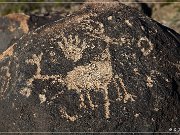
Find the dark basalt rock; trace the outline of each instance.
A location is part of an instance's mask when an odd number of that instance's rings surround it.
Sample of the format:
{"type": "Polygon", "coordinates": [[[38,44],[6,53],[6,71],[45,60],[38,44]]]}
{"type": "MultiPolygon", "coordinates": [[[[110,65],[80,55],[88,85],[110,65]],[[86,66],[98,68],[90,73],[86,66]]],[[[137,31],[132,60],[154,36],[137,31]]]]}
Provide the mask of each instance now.
{"type": "Polygon", "coordinates": [[[34,30],[41,26],[46,25],[44,24],[48,24],[63,18],[69,14],[70,13],[63,11],[65,12],[59,12],[51,13],[43,14],[37,15],[39,14],[33,14],[29,15],[30,17],[28,21],[28,23],[30,30],[34,30]]]}
{"type": "Polygon", "coordinates": [[[23,37],[0,56],[0,131],[17,132],[94,132],[125,132],[129,131],[136,132],[158,132],[167,131],[171,128],[180,128],[180,96],[179,81],[180,59],[179,36],[176,32],[161,25],[137,11],[122,4],[114,3],[106,4],[86,4],[80,11],[54,23],[39,28],[23,37]]]}

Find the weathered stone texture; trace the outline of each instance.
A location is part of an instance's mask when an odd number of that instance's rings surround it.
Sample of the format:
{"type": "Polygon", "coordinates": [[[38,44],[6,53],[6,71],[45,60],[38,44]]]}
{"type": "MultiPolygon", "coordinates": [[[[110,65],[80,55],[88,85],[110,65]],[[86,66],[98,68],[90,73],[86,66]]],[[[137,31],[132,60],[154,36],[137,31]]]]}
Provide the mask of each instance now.
{"type": "Polygon", "coordinates": [[[42,16],[38,15],[30,14],[32,15],[27,15],[19,13],[13,13],[2,17],[0,17],[0,53],[2,53],[4,51],[21,37],[25,34],[26,34],[30,31],[32,31],[41,26],[51,23],[60,19],[67,15],[69,13],[60,13],[46,14],[42,16]]]}
{"type": "Polygon", "coordinates": [[[86,131],[102,132],[109,131],[119,132],[134,131],[168,131],[170,127],[180,127],[180,105],[179,107],[180,99],[179,79],[180,61],[179,34],[165,27],[140,13],[136,10],[128,7],[122,4],[114,3],[109,4],[85,4],[81,11],[75,13],[63,19],[37,29],[24,36],[7,51],[0,55],[0,131],[46,131],[53,132],[57,131],[61,132],[86,131]]]}

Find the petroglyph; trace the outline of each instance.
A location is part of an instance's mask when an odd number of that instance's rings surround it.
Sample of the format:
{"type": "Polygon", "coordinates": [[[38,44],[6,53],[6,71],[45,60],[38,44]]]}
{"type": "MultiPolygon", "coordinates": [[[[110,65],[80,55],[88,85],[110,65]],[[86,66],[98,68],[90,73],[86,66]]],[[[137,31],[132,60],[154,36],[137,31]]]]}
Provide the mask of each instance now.
{"type": "Polygon", "coordinates": [[[15,44],[14,44],[11,46],[5,51],[1,54],[0,55],[0,60],[1,60],[8,56],[12,56],[14,51],[14,48],[15,44]]]}
{"type": "Polygon", "coordinates": [[[79,35],[75,35],[75,37],[72,37],[72,35],[69,35],[67,39],[66,37],[62,35],[63,39],[63,41],[62,42],[58,42],[59,47],[61,48],[64,53],[64,54],[66,57],[67,58],[73,60],[75,62],[79,60],[82,56],[83,51],[88,47],[88,46],[85,40],[81,41],[78,36],[79,35]]]}
{"type": "Polygon", "coordinates": [[[89,104],[92,109],[93,110],[99,106],[94,104],[93,103],[91,99],[91,97],[88,91],[86,94],[89,101],[89,104]]]}
{"type": "Polygon", "coordinates": [[[120,83],[124,91],[124,103],[127,103],[128,100],[132,101],[131,102],[135,101],[134,98],[138,97],[136,96],[131,94],[127,92],[127,91],[124,84],[123,80],[120,78],[119,77],[120,83]]]}
{"type": "MultiPolygon", "coordinates": [[[[73,89],[77,91],[79,93],[85,89],[88,90],[94,89],[96,91],[101,91],[104,95],[104,99],[105,117],[108,118],[109,118],[110,113],[109,106],[110,104],[108,96],[108,84],[110,83],[112,76],[112,66],[111,66],[109,50],[107,48],[102,54],[100,58],[100,61],[91,61],[91,64],[90,64],[86,66],[79,66],[75,67],[73,71],[68,72],[66,79],[66,83],[69,90],[73,89]]],[[[81,100],[82,102],[82,99],[81,100]]]]}
{"type": "Polygon", "coordinates": [[[118,76],[116,75],[114,79],[113,77],[113,84],[114,84],[117,91],[117,95],[118,99],[117,97],[116,101],[122,101],[123,99],[122,93],[120,92],[120,88],[119,88],[117,83],[116,82],[116,77],[118,80],[118,76]]]}
{"type": "Polygon", "coordinates": [[[32,64],[33,66],[35,63],[37,67],[36,76],[40,75],[41,70],[41,66],[40,68],[41,63],[39,62],[41,62],[43,53],[41,53],[41,54],[37,56],[38,55],[34,54],[32,55],[32,59],[30,59],[26,60],[27,65],[28,64],[32,64]]]}
{"type": "Polygon", "coordinates": [[[147,76],[147,80],[146,78],[147,84],[146,82],[147,87],[151,87],[149,88],[153,87],[153,81],[151,77],[152,76],[147,76]]]}
{"type": "Polygon", "coordinates": [[[138,68],[134,68],[133,70],[135,74],[136,75],[140,75],[139,71],[138,73],[138,68]]]}
{"type": "MultiPolygon", "coordinates": [[[[26,81],[27,88],[24,88],[29,90],[33,85],[33,80],[47,80],[52,79],[52,84],[59,83],[65,86],[70,90],[75,90],[79,95],[79,100],[80,104],[79,105],[80,109],[86,108],[90,107],[93,111],[99,106],[92,102],[89,92],[91,89],[95,92],[99,92],[103,93],[104,97],[104,112],[105,118],[110,118],[110,108],[109,110],[110,103],[108,95],[108,84],[111,82],[113,74],[112,69],[109,50],[107,47],[102,54],[98,56],[96,60],[90,61],[90,64],[75,67],[72,71],[67,72],[67,76],[64,78],[62,78],[62,75],[41,75],[41,61],[44,53],[40,53],[39,55],[33,54],[31,59],[26,60],[26,64],[36,65],[37,69],[35,75],[31,78],[26,81]],[[88,101],[88,105],[85,101],[85,97],[88,101]]],[[[73,36],[72,34],[67,36],[62,32],[60,36],[62,40],[58,42],[58,46],[63,52],[66,58],[72,60],[76,62],[82,58],[83,51],[87,48],[90,47],[93,49],[95,46],[91,45],[89,46],[86,40],[80,39],[78,35],[73,36]]],[[[83,28],[90,31],[89,33],[87,30],[86,34],[91,37],[101,39],[108,44],[115,44],[120,45],[125,43],[129,43],[131,41],[126,37],[122,37],[118,39],[111,38],[104,34],[105,31],[103,23],[97,21],[89,20],[81,20],[80,26],[82,30],[83,28]],[[92,24],[92,22],[96,27],[95,29],[92,24]]],[[[115,81],[115,86],[118,92],[118,96],[117,100],[122,101],[125,103],[130,100],[130,101],[134,101],[134,95],[129,94],[125,88],[123,81],[119,78],[120,83],[119,83],[122,87],[124,91],[124,96],[120,91],[120,89],[115,81]]],[[[61,111],[64,118],[68,119],[73,122],[76,117],[69,116],[65,110],[61,111]]],[[[40,99],[41,103],[45,102],[46,98],[40,94],[40,99]]],[[[54,57],[55,53],[51,51],[49,56],[54,57]]],[[[108,19],[110,20],[113,18],[111,17],[108,19]]],[[[28,94],[27,98],[30,95],[28,94]]]]}
{"type": "MultiPolygon", "coordinates": [[[[85,109],[90,107],[93,111],[94,110],[99,106],[92,102],[91,97],[89,93],[90,90],[97,92],[99,91],[103,93],[104,97],[104,114],[105,118],[110,118],[110,111],[109,107],[110,105],[110,101],[108,95],[108,84],[111,82],[113,74],[111,65],[109,49],[107,47],[96,59],[96,61],[90,61],[90,64],[75,67],[72,71],[67,72],[67,75],[64,79],[60,74],[58,75],[41,75],[41,62],[43,55],[43,53],[38,54],[40,55],[33,54],[31,59],[26,60],[26,63],[29,64],[36,65],[37,69],[35,75],[31,78],[26,81],[27,87],[22,89],[20,92],[23,96],[29,97],[31,93],[32,90],[29,88],[33,86],[33,82],[35,79],[42,80],[47,80],[52,79],[53,82],[56,82],[62,84],[68,88],[68,90],[76,90],[76,91],[79,95],[79,103],[80,101],[79,108],[81,109],[85,108],[85,109]],[[86,103],[85,102],[85,97],[88,101],[88,104],[86,103]]],[[[122,101],[125,103],[128,101],[135,101],[134,98],[135,96],[128,93],[121,78],[119,78],[116,74],[114,81],[113,81],[118,92],[118,96],[117,100],[120,101],[124,100],[122,101]],[[119,79],[119,84],[123,88],[124,96],[120,91],[120,89],[115,81],[115,79],[119,79]]],[[[78,117],[74,116],[69,116],[65,110],[61,110],[62,117],[67,119],[71,121],[75,121],[78,117]]],[[[40,103],[42,103],[46,101],[46,99],[45,95],[41,94],[39,95],[40,103]]],[[[76,41],[78,44],[81,42],[76,39],[76,41]]],[[[74,59],[75,61],[78,59],[74,59]]]]}
{"type": "Polygon", "coordinates": [[[57,81],[58,82],[63,84],[64,82],[61,75],[41,75],[41,67],[40,65],[43,53],[42,55],[42,53],[38,56],[37,57],[34,53],[33,58],[33,59],[26,60],[26,61],[28,64],[32,64],[32,65],[36,64],[37,67],[36,74],[31,78],[26,81],[27,86],[32,86],[32,82],[36,79],[41,80],[46,80],[53,79],[57,81]]]}
{"type": "Polygon", "coordinates": [[[140,114],[138,113],[137,113],[134,115],[136,118],[139,117],[140,114]]]}
{"type": "Polygon", "coordinates": [[[106,19],[111,20],[112,20],[112,16],[110,16],[106,19]]]}
{"type": "Polygon", "coordinates": [[[155,70],[151,70],[150,73],[150,75],[145,77],[147,77],[147,82],[150,87],[152,85],[153,87],[153,83],[157,82],[155,80],[157,79],[155,79],[158,75],[160,78],[160,75],[162,79],[163,79],[168,83],[170,83],[171,82],[166,75],[166,74],[163,73],[159,71],[155,70]]]}
{"type": "Polygon", "coordinates": [[[21,93],[22,95],[27,97],[28,98],[31,94],[32,90],[30,88],[26,87],[24,89],[23,87],[20,91],[20,95],[21,93]]]}
{"type": "Polygon", "coordinates": [[[111,38],[105,34],[105,31],[103,23],[97,21],[91,20],[83,20],[83,22],[81,22],[80,27],[81,25],[81,29],[84,29],[88,32],[84,33],[86,34],[93,38],[101,39],[107,43],[108,45],[109,43],[118,45],[122,42],[121,41],[115,38],[111,38]],[[96,27],[93,26],[95,25],[96,27]]]}
{"type": "Polygon", "coordinates": [[[41,75],[41,62],[43,54],[44,53],[42,53],[38,55],[34,54],[32,55],[32,59],[30,59],[26,60],[27,65],[28,64],[35,65],[37,66],[37,69],[35,75],[33,75],[33,77],[27,80],[26,83],[27,87],[23,88],[24,89],[20,92],[22,95],[26,95],[22,93],[26,92],[27,94],[28,93],[28,95],[28,96],[27,95],[26,93],[27,98],[28,97],[31,95],[29,95],[31,93],[30,90],[31,91],[33,91],[29,88],[32,87],[32,84],[35,79],[40,80],[47,80],[52,79],[57,81],[58,82],[63,84],[64,82],[61,75],[41,75]],[[27,92],[27,91],[28,90],[30,92],[27,92]]]}
{"type": "MultiPolygon", "coordinates": [[[[110,117],[110,113],[109,106],[110,104],[108,96],[108,85],[111,80],[112,76],[112,66],[111,66],[109,50],[105,49],[104,51],[98,59],[100,60],[98,61],[90,61],[92,62],[88,65],[84,66],[79,66],[75,67],[72,71],[68,72],[66,78],[62,79],[61,75],[41,75],[41,67],[40,67],[43,54],[43,53],[36,55],[37,54],[32,55],[32,59],[26,60],[26,63],[29,64],[36,65],[37,69],[35,75],[31,78],[26,81],[26,83],[27,87],[23,88],[20,92],[23,96],[29,97],[31,93],[32,89],[28,89],[33,86],[33,81],[36,79],[43,80],[47,80],[52,79],[62,84],[66,85],[69,90],[76,90],[80,95],[79,100],[80,98],[80,108],[86,108],[87,106],[84,102],[84,96],[86,96],[87,97],[89,101],[89,105],[93,111],[97,106],[98,105],[94,105],[91,99],[89,92],[85,92],[87,93],[84,95],[80,92],[86,89],[89,90],[93,89],[93,90],[102,92],[104,96],[104,101],[105,117],[108,118],[110,117]]],[[[41,95],[39,96],[41,103],[45,102],[45,97],[41,95]]],[[[71,121],[73,121],[71,117],[70,117],[63,111],[65,118],[71,119],[71,121]]]]}
{"type": "Polygon", "coordinates": [[[46,97],[45,94],[39,94],[40,104],[46,101],[46,97]]]}
{"type": "Polygon", "coordinates": [[[79,100],[80,102],[80,108],[86,108],[86,106],[84,102],[84,98],[83,94],[80,94],[79,100]]]}
{"type": "MultiPolygon", "coordinates": [[[[90,94],[88,92],[84,95],[80,92],[85,89],[90,90],[90,89],[94,89],[96,91],[100,91],[104,94],[104,98],[105,118],[109,118],[110,113],[109,106],[110,104],[108,96],[108,88],[107,86],[111,80],[112,76],[112,67],[110,61],[110,56],[109,51],[110,50],[106,49],[105,50],[101,55],[99,58],[101,60],[97,61],[91,61],[91,64],[84,66],[79,66],[75,67],[73,71],[68,72],[66,78],[62,79],[61,75],[50,75],[52,76],[46,75],[41,75],[41,69],[40,64],[42,59],[43,53],[39,55],[35,55],[35,53],[32,57],[32,59],[26,60],[26,63],[29,64],[36,65],[37,69],[35,75],[31,78],[26,81],[27,87],[28,88],[24,88],[20,93],[28,97],[30,96],[31,90],[28,87],[29,87],[32,86],[32,82],[36,79],[45,80],[53,79],[60,83],[65,84],[69,90],[73,89],[80,93],[80,108],[86,108],[87,105],[85,105],[84,100],[84,96],[88,97],[89,102],[89,106],[94,110],[97,105],[94,105],[91,100],[90,94]]],[[[40,97],[41,103],[44,102],[45,97],[43,99],[41,95],[40,97]]]]}
{"type": "Polygon", "coordinates": [[[1,62],[0,73],[0,89],[7,90],[4,94],[4,98],[1,102],[1,127],[3,130],[16,131],[14,130],[23,131],[27,130],[34,131],[40,131],[44,130],[48,132],[53,129],[58,132],[61,131],[86,131],[90,132],[97,131],[121,131],[130,129],[132,131],[140,130],[144,131],[148,130],[159,131],[163,130],[170,125],[178,125],[179,115],[179,111],[177,99],[178,93],[173,91],[177,89],[178,83],[178,58],[179,51],[173,51],[178,49],[178,41],[166,29],[161,25],[140,14],[134,10],[120,4],[115,4],[110,8],[106,8],[104,2],[103,6],[86,6],[84,9],[50,24],[43,26],[35,30],[35,32],[30,32],[17,41],[17,46],[11,48],[9,52],[4,55],[1,62]],[[157,121],[157,113],[162,115],[163,121],[157,121]],[[8,61],[13,62],[6,68],[8,61]],[[155,28],[159,31],[155,35],[155,28]],[[8,78],[11,78],[7,87],[8,78]],[[170,109],[161,109],[170,107],[170,109]],[[151,119],[154,120],[153,124],[151,119]]]}
{"type": "Polygon", "coordinates": [[[60,113],[62,117],[68,120],[73,122],[78,119],[78,116],[77,115],[73,116],[68,115],[65,109],[64,108],[60,108],[60,113]]]}
{"type": "Polygon", "coordinates": [[[125,23],[130,27],[132,27],[132,25],[129,20],[125,20],[125,23]]]}
{"type": "Polygon", "coordinates": [[[141,49],[141,51],[145,57],[146,56],[149,55],[152,50],[153,50],[154,46],[151,42],[152,41],[148,41],[150,40],[146,37],[141,37],[138,42],[138,47],[142,48],[141,49]],[[146,43],[150,46],[147,48],[142,47],[142,41],[148,42],[146,43]]]}
{"type": "Polygon", "coordinates": [[[86,89],[94,89],[99,90],[100,88],[104,88],[104,86],[107,86],[111,78],[112,74],[110,63],[106,61],[107,62],[103,62],[99,61],[98,62],[92,61],[92,63],[86,66],[77,66],[74,70],[69,72],[67,76],[66,81],[68,89],[74,89],[79,90],[79,93],[83,88],[86,89]]]}
{"type": "Polygon", "coordinates": [[[138,97],[129,93],[128,92],[126,89],[126,88],[122,79],[117,75],[115,75],[115,78],[114,80],[113,81],[116,87],[118,95],[118,98],[115,100],[120,101],[123,99],[123,102],[126,103],[127,103],[127,101],[135,102],[133,101],[135,101],[134,98],[138,97]],[[115,82],[115,80],[116,79],[118,79],[120,85],[123,90],[124,93],[122,97],[122,94],[120,92],[120,90],[118,86],[118,83],[115,82]]]}
{"type": "Polygon", "coordinates": [[[2,81],[1,83],[2,85],[0,91],[0,99],[3,98],[3,97],[6,92],[8,88],[9,83],[10,85],[11,76],[9,67],[11,63],[11,61],[9,61],[7,66],[5,66],[1,67],[1,71],[3,72],[4,70],[6,74],[5,73],[4,80],[5,80],[7,81],[2,81]]]}
{"type": "Polygon", "coordinates": [[[32,55],[32,59],[30,59],[26,60],[27,65],[28,64],[30,64],[34,65],[34,63],[37,67],[37,69],[35,75],[34,74],[33,78],[28,79],[27,83],[25,83],[29,86],[31,85],[34,80],[34,79],[45,80],[53,79],[59,81],[57,82],[62,82],[63,84],[62,76],[60,75],[41,75],[41,62],[43,54],[42,52],[41,54],[37,56],[36,54],[32,55]]]}

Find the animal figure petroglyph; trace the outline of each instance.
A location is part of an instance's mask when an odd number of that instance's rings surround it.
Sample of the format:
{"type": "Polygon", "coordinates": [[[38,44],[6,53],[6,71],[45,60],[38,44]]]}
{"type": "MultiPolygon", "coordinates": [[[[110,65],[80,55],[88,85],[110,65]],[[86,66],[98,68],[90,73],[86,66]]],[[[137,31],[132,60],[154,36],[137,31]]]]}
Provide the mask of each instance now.
{"type": "MultiPolygon", "coordinates": [[[[37,67],[35,75],[31,78],[26,81],[26,86],[28,87],[21,88],[23,89],[19,92],[22,94],[28,97],[29,97],[31,92],[31,88],[33,85],[33,81],[38,80],[48,80],[50,79],[55,81],[61,84],[66,86],[69,90],[76,90],[76,91],[79,95],[79,100],[80,102],[79,107],[80,109],[88,107],[86,106],[88,105],[84,103],[85,97],[89,100],[89,107],[93,110],[94,110],[99,106],[92,102],[91,97],[89,93],[90,90],[94,90],[95,92],[99,91],[103,93],[104,97],[104,109],[105,115],[104,113],[105,118],[110,118],[110,111],[109,107],[110,105],[110,101],[108,95],[108,84],[111,83],[113,76],[112,68],[110,58],[110,54],[108,48],[106,48],[99,57],[99,61],[91,61],[91,63],[87,65],[79,66],[75,67],[72,71],[68,72],[66,77],[64,79],[61,74],[57,75],[41,75],[41,62],[43,57],[43,53],[42,53],[38,55],[32,55],[32,59],[26,60],[26,63],[29,64],[36,65],[37,67]]],[[[124,92],[124,96],[119,96],[119,101],[123,100],[124,104],[128,101],[135,101],[134,98],[135,96],[128,93],[121,78],[119,78],[116,74],[116,79],[119,79],[119,84],[121,85],[122,89],[124,92]]],[[[74,121],[78,118],[78,115],[74,116],[70,116],[67,114],[66,109],[61,108],[60,111],[63,118],[67,118],[67,120],[74,121]]],[[[120,88],[117,87],[118,93],[120,93],[120,88]]],[[[117,85],[115,81],[113,82],[117,85]]],[[[44,100],[41,102],[45,102],[44,100]]],[[[45,97],[42,98],[46,99],[45,97]]]]}
{"type": "MultiPolygon", "coordinates": [[[[130,44],[130,39],[123,37],[118,39],[110,37],[105,34],[105,29],[103,23],[89,19],[86,15],[84,18],[79,19],[78,23],[80,23],[77,29],[82,29],[86,31],[83,35],[88,35],[90,37],[90,41],[99,39],[107,44],[107,46],[101,53],[97,54],[96,58],[92,59],[89,64],[76,66],[73,70],[67,72],[67,74],[64,78],[62,74],[54,74],[50,75],[46,74],[42,74],[42,67],[41,63],[45,60],[43,58],[44,52],[42,51],[38,54],[32,54],[31,58],[25,60],[26,65],[33,65],[36,67],[36,71],[32,77],[27,79],[24,86],[20,89],[19,93],[24,96],[28,98],[31,94],[33,90],[33,82],[37,80],[45,81],[48,80],[52,81],[53,84],[58,83],[66,87],[70,91],[74,89],[79,96],[79,109],[92,108],[90,109],[95,110],[99,107],[92,99],[90,91],[97,92],[101,92],[103,95],[104,116],[106,119],[110,118],[111,113],[110,108],[111,103],[109,97],[109,84],[113,83],[116,88],[117,92],[118,98],[114,100],[125,103],[129,101],[135,101],[136,96],[132,94],[128,93],[128,89],[126,87],[122,78],[113,72],[111,62],[111,57],[109,47],[111,44],[123,46],[121,45],[126,44],[130,44]],[[85,99],[88,100],[88,105],[85,101],[85,99]]],[[[74,33],[67,35],[63,32],[56,38],[61,38],[56,42],[59,50],[63,52],[64,56],[69,60],[71,60],[75,63],[80,60],[83,56],[84,51],[88,48],[94,49],[96,47],[95,43],[90,45],[88,39],[84,38],[83,40],[79,35],[74,35],[74,33]]],[[[81,117],[77,114],[71,117],[67,112],[68,112],[65,107],[61,107],[60,110],[61,117],[66,119],[70,121],[74,121],[81,117]]],[[[47,98],[45,94],[39,94],[40,104],[46,103],[47,98]]],[[[56,53],[50,50],[50,56],[52,57],[56,55],[56,53]]],[[[108,21],[112,21],[112,16],[107,18],[108,21]]],[[[53,63],[57,62],[57,60],[53,59],[50,61],[53,63]]],[[[52,100],[59,97],[54,96],[52,100]]],[[[54,39],[51,41],[55,41],[55,37],[54,39]]],[[[127,23],[130,24],[129,20],[127,23]]]]}

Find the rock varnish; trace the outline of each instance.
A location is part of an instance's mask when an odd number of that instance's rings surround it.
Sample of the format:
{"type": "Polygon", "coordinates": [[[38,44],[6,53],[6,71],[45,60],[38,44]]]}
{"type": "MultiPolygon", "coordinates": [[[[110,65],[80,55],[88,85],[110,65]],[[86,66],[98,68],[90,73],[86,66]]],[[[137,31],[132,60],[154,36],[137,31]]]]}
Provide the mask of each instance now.
{"type": "Polygon", "coordinates": [[[180,128],[180,99],[179,78],[180,62],[179,35],[171,29],[167,28],[147,17],[139,12],[124,5],[116,3],[107,3],[105,4],[85,4],[80,11],[49,25],[43,26],[24,36],[0,56],[0,131],[17,132],[71,132],[106,132],[125,132],[129,131],[134,132],[154,132],[167,131],[171,128],[180,128]]]}

